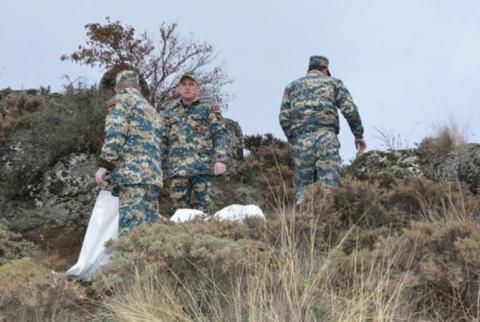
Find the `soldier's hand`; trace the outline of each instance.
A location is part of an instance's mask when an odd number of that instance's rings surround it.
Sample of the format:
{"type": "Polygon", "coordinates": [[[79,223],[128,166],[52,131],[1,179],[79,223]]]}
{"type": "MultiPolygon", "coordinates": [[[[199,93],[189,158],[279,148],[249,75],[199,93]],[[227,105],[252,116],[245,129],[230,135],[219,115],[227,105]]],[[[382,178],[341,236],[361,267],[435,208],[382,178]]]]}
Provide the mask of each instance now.
{"type": "Polygon", "coordinates": [[[103,187],[107,185],[106,176],[108,171],[106,168],[100,167],[97,171],[95,177],[96,182],[99,187],[103,187]]]}
{"type": "Polygon", "coordinates": [[[225,164],[221,162],[216,162],[214,171],[216,176],[220,175],[224,173],[225,173],[227,168],[225,164]]]}
{"type": "Polygon", "coordinates": [[[366,143],[366,142],[363,138],[361,139],[356,139],[355,142],[355,146],[357,150],[357,155],[358,155],[362,154],[365,150],[367,146],[366,143]]]}

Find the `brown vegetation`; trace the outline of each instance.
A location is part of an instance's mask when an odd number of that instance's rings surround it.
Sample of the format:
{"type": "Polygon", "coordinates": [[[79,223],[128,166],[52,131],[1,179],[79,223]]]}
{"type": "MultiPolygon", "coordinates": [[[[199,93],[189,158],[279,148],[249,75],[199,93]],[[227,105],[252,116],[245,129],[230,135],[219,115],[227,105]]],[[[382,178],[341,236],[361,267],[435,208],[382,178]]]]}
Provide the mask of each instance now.
{"type": "Polygon", "coordinates": [[[25,126],[25,124],[20,123],[19,120],[22,115],[26,113],[32,113],[38,111],[45,103],[44,98],[34,92],[30,93],[24,92],[16,92],[7,90],[3,90],[0,96],[0,142],[4,141],[9,134],[18,126],[25,126]]]}
{"type": "Polygon", "coordinates": [[[421,180],[389,189],[384,189],[361,182],[346,182],[341,188],[326,192],[320,187],[312,188],[309,205],[300,212],[284,209],[270,214],[267,221],[247,220],[243,223],[219,222],[194,222],[178,225],[163,223],[138,229],[128,238],[112,244],[119,255],[97,279],[95,285],[98,292],[110,291],[103,297],[107,314],[121,321],[149,319],[159,321],[168,317],[183,321],[366,321],[412,321],[417,320],[470,321],[479,313],[477,284],[480,264],[476,254],[480,245],[475,219],[480,215],[479,200],[457,184],[434,183],[421,180]]]}
{"type": "Polygon", "coordinates": [[[91,314],[87,313],[94,308],[90,304],[83,287],[73,282],[68,281],[60,274],[55,274],[47,267],[37,262],[30,258],[26,257],[25,258],[14,260],[7,263],[0,267],[0,279],[2,282],[0,288],[0,320],[6,321],[81,321],[86,319],[91,314]]]}
{"type": "Polygon", "coordinates": [[[452,118],[447,125],[439,126],[436,128],[432,136],[424,138],[419,145],[419,149],[421,153],[432,161],[449,153],[461,148],[467,144],[467,137],[465,129],[461,127],[457,121],[452,118]]]}

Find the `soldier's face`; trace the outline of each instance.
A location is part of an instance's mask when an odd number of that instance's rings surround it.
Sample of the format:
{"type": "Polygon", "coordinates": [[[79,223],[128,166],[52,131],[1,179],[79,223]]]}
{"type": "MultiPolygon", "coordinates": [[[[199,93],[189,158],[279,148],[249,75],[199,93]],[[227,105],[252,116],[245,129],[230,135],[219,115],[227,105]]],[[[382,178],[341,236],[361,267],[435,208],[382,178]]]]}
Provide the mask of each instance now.
{"type": "Polygon", "coordinates": [[[193,100],[197,97],[198,91],[198,84],[194,81],[193,80],[188,78],[184,78],[180,83],[178,89],[178,91],[182,99],[189,101],[193,100]]]}

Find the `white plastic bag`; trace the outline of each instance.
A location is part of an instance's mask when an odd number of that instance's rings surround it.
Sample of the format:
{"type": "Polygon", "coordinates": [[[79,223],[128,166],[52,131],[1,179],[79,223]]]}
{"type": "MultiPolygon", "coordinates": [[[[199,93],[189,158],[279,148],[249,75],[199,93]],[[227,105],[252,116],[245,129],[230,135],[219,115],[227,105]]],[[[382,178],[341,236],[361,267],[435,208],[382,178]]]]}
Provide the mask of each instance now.
{"type": "Polygon", "coordinates": [[[184,209],[177,209],[173,216],[169,220],[177,223],[181,223],[193,220],[199,218],[206,218],[207,216],[204,212],[200,211],[201,210],[182,208],[184,209]]]}
{"type": "Polygon", "coordinates": [[[105,244],[109,239],[118,239],[119,212],[118,197],[113,197],[109,191],[101,190],[96,200],[86,232],[79,257],[77,263],[68,270],[65,274],[75,276],[82,280],[89,281],[94,272],[103,265],[107,263],[109,258],[112,254],[105,248],[105,244]]]}
{"type": "Polygon", "coordinates": [[[196,219],[201,219],[208,220],[212,219],[219,220],[226,220],[242,222],[245,218],[250,217],[254,217],[265,220],[265,216],[262,210],[258,206],[254,205],[242,205],[235,204],[228,206],[215,213],[212,217],[208,217],[205,213],[199,210],[193,209],[178,209],[170,219],[170,221],[177,223],[182,223],[190,221],[196,219]]]}
{"type": "Polygon", "coordinates": [[[242,221],[248,217],[254,217],[259,218],[265,220],[265,217],[263,212],[258,206],[254,205],[243,205],[233,204],[222,209],[214,214],[213,218],[219,220],[242,221]]]}

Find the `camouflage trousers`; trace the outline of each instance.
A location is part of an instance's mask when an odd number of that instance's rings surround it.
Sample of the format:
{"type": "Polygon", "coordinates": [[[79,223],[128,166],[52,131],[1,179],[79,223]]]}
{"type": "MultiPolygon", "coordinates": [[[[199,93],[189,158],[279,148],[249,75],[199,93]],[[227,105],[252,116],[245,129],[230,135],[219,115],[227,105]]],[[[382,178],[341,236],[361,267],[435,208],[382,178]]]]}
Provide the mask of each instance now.
{"type": "Polygon", "coordinates": [[[340,186],[340,174],[339,169],[341,160],[339,154],[340,145],[336,133],[328,129],[322,129],[318,131],[306,133],[297,137],[292,141],[293,147],[293,155],[295,175],[295,182],[296,206],[302,205],[306,188],[313,183],[320,182],[327,186],[340,186]]]}
{"type": "Polygon", "coordinates": [[[158,200],[160,189],[158,186],[152,185],[145,185],[140,184],[136,185],[123,185],[119,187],[119,229],[120,233],[123,234],[130,231],[138,225],[145,223],[152,224],[160,217],[158,200]]]}
{"type": "Polygon", "coordinates": [[[211,201],[210,197],[211,185],[211,175],[197,175],[199,176],[187,177],[173,177],[171,180],[171,191],[170,196],[175,209],[186,208],[191,208],[200,210],[208,214],[210,213],[210,205],[211,201]]]}

